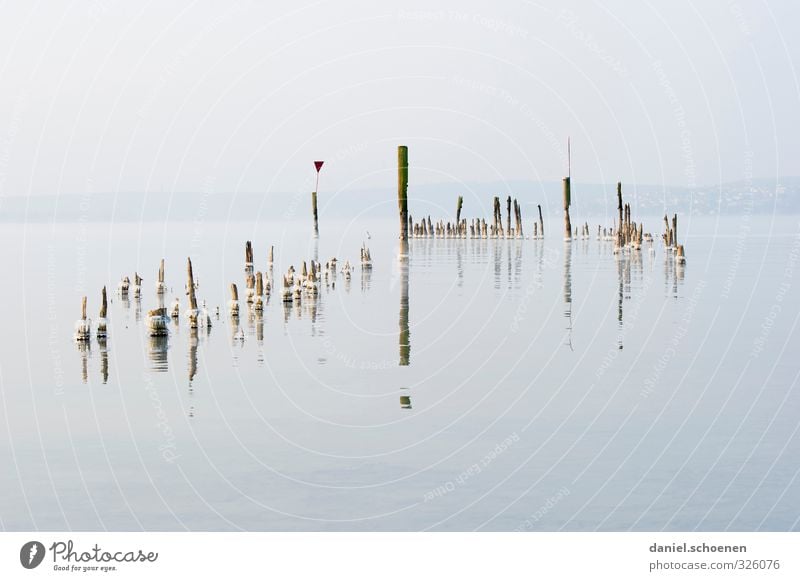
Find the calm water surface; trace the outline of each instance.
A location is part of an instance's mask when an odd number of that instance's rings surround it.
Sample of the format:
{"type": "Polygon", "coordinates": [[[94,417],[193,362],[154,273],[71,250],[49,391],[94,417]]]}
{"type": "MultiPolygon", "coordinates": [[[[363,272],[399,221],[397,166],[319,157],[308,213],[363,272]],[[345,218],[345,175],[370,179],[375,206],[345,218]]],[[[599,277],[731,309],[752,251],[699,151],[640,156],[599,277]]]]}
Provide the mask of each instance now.
{"type": "MultiPolygon", "coordinates": [[[[800,221],[796,217],[693,219],[678,230],[686,245],[689,264],[680,269],[660,249],[615,259],[609,242],[590,240],[411,240],[407,262],[399,261],[395,221],[323,222],[320,241],[309,240],[307,223],[4,224],[0,230],[4,283],[0,288],[5,320],[0,375],[0,524],[3,529],[252,530],[787,530],[800,528],[799,423],[800,221]],[[228,285],[235,281],[244,295],[244,240],[254,241],[256,270],[267,271],[267,247],[275,244],[275,275],[314,256],[358,262],[360,244],[367,241],[375,263],[370,273],[357,266],[349,283],[341,275],[316,298],[286,307],[273,295],[260,318],[249,313],[244,302],[238,323],[227,316],[228,285]],[[198,296],[212,312],[213,328],[192,333],[183,319],[172,323],[168,339],[149,339],[144,324],[147,310],[157,306],[155,282],[159,258],[166,257],[167,304],[182,293],[189,254],[199,281],[198,296]],[[82,295],[88,295],[90,316],[96,318],[103,284],[110,286],[109,341],[80,349],[71,338],[82,295]],[[141,300],[123,300],[114,293],[119,279],[136,271],[145,278],[141,300]]],[[[644,222],[657,236],[658,217],[644,222]]]]}

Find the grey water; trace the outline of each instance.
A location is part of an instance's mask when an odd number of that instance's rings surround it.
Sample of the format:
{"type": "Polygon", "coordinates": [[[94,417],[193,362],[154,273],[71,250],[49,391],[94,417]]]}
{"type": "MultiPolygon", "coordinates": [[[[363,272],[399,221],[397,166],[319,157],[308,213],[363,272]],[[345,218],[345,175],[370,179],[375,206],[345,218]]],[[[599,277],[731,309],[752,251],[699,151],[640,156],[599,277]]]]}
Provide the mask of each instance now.
{"type": "MultiPolygon", "coordinates": [[[[412,239],[405,258],[400,257],[396,221],[366,218],[322,222],[318,241],[307,221],[4,224],[0,232],[3,320],[0,361],[0,526],[5,530],[763,530],[800,529],[799,418],[800,219],[793,216],[683,217],[677,234],[686,247],[687,264],[680,267],[658,242],[639,253],[614,256],[610,242],[589,238],[564,242],[554,221],[543,240],[412,239]],[[267,248],[275,246],[274,277],[310,258],[350,260],[355,268],[349,281],[340,273],[312,300],[285,306],[274,291],[260,317],[249,311],[244,300],[244,242],[254,241],[256,270],[267,271],[267,248]],[[147,337],[146,312],[158,305],[154,284],[160,258],[166,258],[167,306],[179,296],[183,311],[186,258],[192,256],[199,296],[212,314],[212,328],[191,332],[184,316],[170,323],[169,338],[147,337]],[[83,294],[89,297],[89,316],[96,321],[102,285],[109,288],[108,341],[80,346],[72,338],[83,294]],[[136,271],[144,278],[141,300],[115,294],[119,279],[136,271]],[[238,322],[228,316],[229,283],[239,284],[241,312],[238,322]],[[365,272],[358,263],[361,243],[370,247],[374,266],[365,272]]],[[[647,216],[644,227],[659,237],[661,218],[647,216]]]]}

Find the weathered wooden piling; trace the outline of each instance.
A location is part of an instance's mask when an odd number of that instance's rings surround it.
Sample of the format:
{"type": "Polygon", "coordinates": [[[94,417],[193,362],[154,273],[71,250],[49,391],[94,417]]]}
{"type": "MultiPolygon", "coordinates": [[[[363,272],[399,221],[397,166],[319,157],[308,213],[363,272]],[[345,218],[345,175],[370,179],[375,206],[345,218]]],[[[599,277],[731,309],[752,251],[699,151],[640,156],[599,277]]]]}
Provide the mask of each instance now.
{"type": "Polygon", "coordinates": [[[312,210],[314,225],[314,232],[317,237],[319,234],[318,218],[317,201],[317,193],[315,190],[312,194],[312,210]]]}
{"type": "Polygon", "coordinates": [[[677,246],[676,255],[677,263],[683,265],[686,261],[684,247],[682,244],[677,246]]]}
{"type": "Polygon", "coordinates": [[[665,245],[667,248],[671,247],[672,238],[670,225],[669,220],[666,214],[664,216],[665,232],[663,237],[665,245]]]}
{"type": "Polygon", "coordinates": [[[508,196],[506,206],[507,210],[506,233],[507,236],[511,236],[512,229],[511,226],[511,212],[512,200],[511,196],[508,196]]]}
{"type": "Polygon", "coordinates": [[[572,230],[570,218],[569,209],[571,202],[571,185],[570,183],[571,179],[570,176],[563,178],[563,193],[564,215],[565,239],[568,240],[572,238],[572,230]]]}
{"type": "Polygon", "coordinates": [[[162,294],[166,292],[165,277],[165,261],[162,257],[160,263],[157,280],[156,290],[157,294],[162,294]]]}
{"type": "Polygon", "coordinates": [[[164,306],[160,308],[149,310],[147,323],[148,329],[148,333],[150,337],[162,337],[168,335],[168,323],[167,310],[164,306]]]}
{"type": "Polygon", "coordinates": [[[76,322],[75,329],[75,340],[79,342],[87,342],[90,340],[91,332],[91,322],[87,317],[87,297],[83,295],[81,303],[81,318],[76,322]]]}
{"type": "Polygon", "coordinates": [[[248,268],[252,268],[254,261],[254,256],[252,242],[248,239],[245,246],[245,265],[246,269],[248,268]]]}
{"type": "Polygon", "coordinates": [[[180,315],[180,300],[176,296],[173,302],[171,316],[175,323],[177,323],[179,319],[180,315]]]}
{"type": "MultiPolygon", "coordinates": [[[[192,264],[191,259],[187,257],[187,294],[189,298],[189,308],[187,312],[187,316],[190,328],[197,328],[198,324],[198,312],[192,264]]],[[[248,241],[247,245],[251,248],[250,242],[248,241]]]]}
{"type": "Polygon", "coordinates": [[[538,205],[539,223],[539,235],[544,238],[544,231],[543,218],[541,205],[538,205]]]}
{"type": "Polygon", "coordinates": [[[230,288],[231,298],[229,304],[229,310],[232,317],[238,317],[239,313],[238,290],[236,283],[231,283],[230,288]]]}
{"type": "Polygon", "coordinates": [[[456,223],[460,225],[460,218],[462,210],[463,204],[463,196],[458,196],[457,202],[456,217],[456,223]]]}
{"type": "Polygon", "coordinates": [[[673,214],[672,225],[672,238],[673,246],[678,247],[677,230],[677,224],[678,220],[677,218],[677,214],[673,214]]]}
{"type": "Polygon", "coordinates": [[[292,303],[292,283],[291,283],[288,275],[283,275],[283,279],[281,295],[282,299],[284,303],[292,303]]]}
{"type": "Polygon", "coordinates": [[[500,198],[496,195],[494,198],[494,227],[493,236],[498,237],[502,235],[502,219],[500,202],[500,198]]]}
{"type": "Polygon", "coordinates": [[[254,303],[253,307],[256,312],[260,312],[263,311],[263,277],[261,272],[257,271],[255,274],[255,292],[254,303]]]}
{"type": "Polygon", "coordinates": [[[107,323],[106,319],[107,313],[107,298],[106,289],[105,285],[102,289],[101,298],[101,305],[99,313],[98,323],[97,330],[97,335],[98,339],[102,339],[107,337],[107,323]]]}
{"type": "Polygon", "coordinates": [[[408,147],[401,144],[398,148],[398,200],[400,220],[400,240],[408,240],[408,198],[407,194],[408,184],[408,147]]]}

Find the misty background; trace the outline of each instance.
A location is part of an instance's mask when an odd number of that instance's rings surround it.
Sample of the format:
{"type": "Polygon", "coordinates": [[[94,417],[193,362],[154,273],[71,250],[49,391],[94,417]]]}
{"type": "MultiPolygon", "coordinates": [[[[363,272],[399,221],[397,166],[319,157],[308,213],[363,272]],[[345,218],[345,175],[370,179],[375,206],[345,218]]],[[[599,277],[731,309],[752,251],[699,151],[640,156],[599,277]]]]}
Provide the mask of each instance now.
{"type": "Polygon", "coordinates": [[[150,3],[49,2],[3,5],[0,33],[0,221],[66,219],[109,220],[251,218],[255,215],[304,215],[314,183],[313,159],[326,160],[319,187],[322,216],[369,208],[390,215],[396,180],[396,145],[410,146],[412,215],[414,199],[428,199],[450,210],[459,194],[465,195],[467,216],[486,212],[493,195],[515,195],[528,209],[542,203],[548,213],[558,208],[560,178],[567,173],[566,140],[571,136],[574,203],[593,214],[615,206],[613,185],[620,179],[639,211],[691,211],[700,213],[797,211],[800,92],[795,64],[800,47],[789,25],[800,21],[800,6],[791,2],[730,1],[655,3],[597,2],[406,2],[399,4],[344,2],[200,2],[150,3]]]}

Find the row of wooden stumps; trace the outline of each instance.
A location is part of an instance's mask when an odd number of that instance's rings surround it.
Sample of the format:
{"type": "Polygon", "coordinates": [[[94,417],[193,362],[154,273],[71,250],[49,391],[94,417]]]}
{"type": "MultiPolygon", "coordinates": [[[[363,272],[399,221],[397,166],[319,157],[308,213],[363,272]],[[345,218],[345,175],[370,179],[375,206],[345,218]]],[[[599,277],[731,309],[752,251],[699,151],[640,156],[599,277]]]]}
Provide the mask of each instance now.
{"type": "MultiPolygon", "coordinates": [[[[641,250],[644,243],[648,243],[652,252],[653,236],[644,232],[642,224],[638,224],[632,220],[630,204],[623,201],[622,184],[617,182],[617,202],[618,218],[616,227],[611,230],[611,237],[614,241],[614,254],[629,250],[637,251],[641,250]]],[[[674,213],[671,224],[667,215],[664,216],[665,231],[662,238],[666,250],[674,254],[678,264],[685,264],[686,260],[683,245],[677,243],[677,232],[678,216],[674,213]]],[[[601,236],[600,230],[598,226],[598,240],[601,236]]],[[[605,229],[602,237],[607,238],[605,229]]]]}
{"type": "MultiPolygon", "coordinates": [[[[470,220],[461,217],[463,202],[463,197],[459,195],[457,203],[456,218],[455,222],[441,220],[434,222],[429,215],[414,223],[413,217],[409,217],[406,232],[410,231],[413,238],[524,238],[522,212],[521,205],[516,199],[509,196],[506,200],[506,218],[504,227],[500,197],[493,197],[493,218],[490,222],[482,218],[474,218],[470,220]]],[[[533,223],[533,238],[543,237],[544,227],[541,206],[539,206],[539,221],[533,223]]]]}
{"type": "Polygon", "coordinates": [[[670,222],[667,215],[665,214],[664,219],[665,227],[665,231],[662,238],[666,249],[673,251],[679,264],[684,264],[686,260],[684,248],[683,244],[678,244],[677,232],[678,228],[677,224],[678,224],[677,214],[673,215],[671,228],[670,226],[670,222]]]}
{"type": "MultiPolygon", "coordinates": [[[[304,260],[301,272],[296,275],[292,266],[283,278],[281,296],[284,303],[299,302],[302,296],[315,297],[319,291],[320,282],[324,282],[326,287],[335,286],[338,260],[333,258],[323,266],[318,261],[312,260],[309,268],[304,260]]],[[[269,297],[273,288],[272,271],[275,247],[270,247],[268,255],[269,271],[264,273],[253,271],[254,256],[252,243],[247,241],[245,247],[245,260],[247,301],[257,313],[263,311],[264,305],[263,297],[269,297]]],[[[163,258],[159,266],[156,289],[158,306],[147,313],[148,334],[152,337],[168,336],[168,325],[171,320],[177,321],[181,315],[180,300],[176,297],[170,311],[164,304],[164,296],[168,290],[165,281],[165,264],[163,258]]],[[[199,286],[194,274],[191,258],[187,258],[186,281],[186,293],[188,300],[188,307],[184,314],[191,329],[210,328],[213,322],[204,302],[199,306],[196,293],[199,286]]],[[[79,342],[88,342],[91,338],[92,321],[87,314],[87,296],[81,299],[81,318],[76,322],[74,338],[79,342]]],[[[106,287],[102,287],[101,306],[97,329],[97,339],[104,339],[108,336],[107,313],[108,305],[106,287]]],[[[229,307],[232,316],[239,316],[239,295],[237,285],[233,282],[230,287],[231,295],[229,307]]],[[[372,261],[370,249],[364,244],[359,251],[362,271],[371,271],[372,261]]],[[[119,283],[118,292],[126,300],[131,289],[130,280],[127,276],[119,283]]],[[[340,270],[347,284],[354,269],[348,260],[340,270]]],[[[134,279],[136,288],[140,288],[142,279],[136,272],[134,279]]]]}
{"type": "MultiPolygon", "coordinates": [[[[410,236],[416,238],[524,238],[521,205],[509,195],[506,200],[505,227],[500,197],[495,196],[493,200],[493,216],[490,223],[480,217],[469,220],[462,218],[463,196],[458,196],[454,222],[440,220],[435,222],[428,216],[415,223],[408,213],[408,146],[398,146],[398,200],[400,219],[400,240],[408,240],[410,236]],[[515,222],[512,226],[512,209],[515,222]]],[[[650,243],[652,249],[653,235],[644,232],[643,225],[632,220],[630,204],[624,204],[622,198],[622,185],[620,181],[617,186],[619,220],[613,229],[605,229],[598,225],[597,238],[614,240],[614,254],[627,250],[640,250],[645,242],[650,243]]],[[[589,224],[585,223],[573,229],[570,212],[572,198],[570,174],[562,179],[564,222],[564,239],[569,242],[574,238],[588,239],[591,235],[589,224]]],[[[665,215],[665,232],[663,236],[665,247],[674,253],[679,264],[686,263],[684,247],[677,243],[677,214],[673,216],[671,227],[665,215]]],[[[544,238],[544,226],[541,205],[538,205],[539,220],[533,224],[533,238],[544,238]]]]}
{"type": "MultiPolygon", "coordinates": [[[[323,283],[326,288],[335,287],[336,278],[338,271],[338,259],[333,257],[323,265],[313,258],[310,262],[302,261],[300,273],[296,272],[294,266],[290,266],[285,274],[281,276],[280,291],[281,301],[285,304],[295,302],[299,303],[303,297],[315,299],[323,283]]],[[[264,310],[264,298],[268,299],[273,291],[278,289],[273,277],[274,247],[270,247],[268,257],[268,270],[263,273],[253,269],[253,254],[251,241],[247,241],[245,250],[246,294],[246,303],[258,313],[264,310]]],[[[234,282],[230,286],[231,295],[229,309],[232,316],[239,316],[239,298],[238,287],[234,282]]],[[[368,272],[372,267],[371,252],[365,243],[360,250],[361,269],[368,272]]],[[[341,270],[346,283],[350,280],[354,269],[349,260],[346,260],[341,270]]]]}

